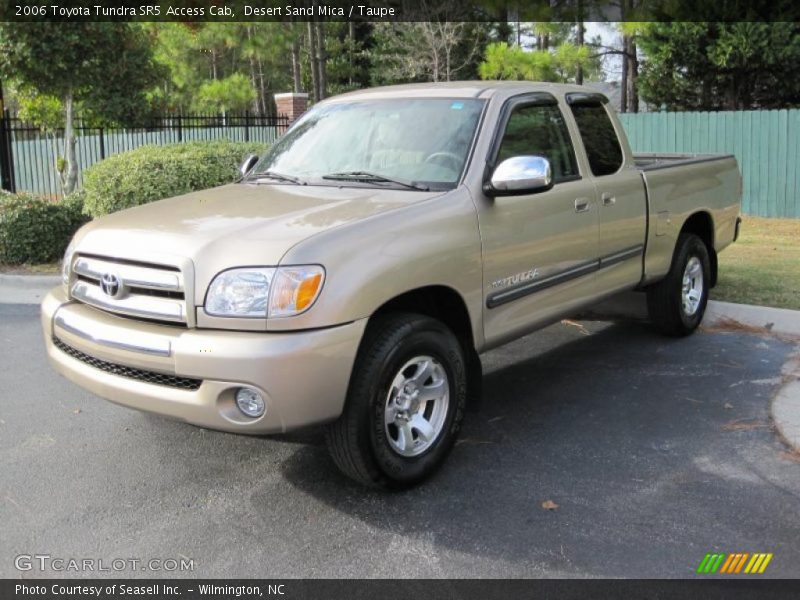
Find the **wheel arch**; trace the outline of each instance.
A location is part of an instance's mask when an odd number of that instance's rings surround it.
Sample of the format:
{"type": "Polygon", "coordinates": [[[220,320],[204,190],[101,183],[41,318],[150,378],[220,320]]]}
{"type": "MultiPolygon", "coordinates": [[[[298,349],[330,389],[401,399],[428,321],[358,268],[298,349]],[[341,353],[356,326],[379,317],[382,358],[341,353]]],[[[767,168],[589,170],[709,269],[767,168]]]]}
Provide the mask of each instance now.
{"type": "Polygon", "coordinates": [[[711,271],[710,278],[710,285],[712,288],[717,284],[718,264],[717,254],[715,248],[715,232],[713,218],[711,214],[705,210],[701,210],[694,213],[685,220],[680,233],[691,233],[697,235],[704,243],[708,251],[710,262],[711,271]]]}
{"type": "Polygon", "coordinates": [[[462,347],[467,364],[469,390],[468,397],[468,405],[472,408],[477,406],[481,394],[482,368],[480,358],[476,349],[476,334],[473,330],[472,320],[466,302],[459,292],[449,286],[441,285],[430,285],[406,291],[386,301],[375,310],[370,317],[370,321],[392,312],[406,312],[422,314],[438,320],[445,324],[455,335],[462,347]]]}

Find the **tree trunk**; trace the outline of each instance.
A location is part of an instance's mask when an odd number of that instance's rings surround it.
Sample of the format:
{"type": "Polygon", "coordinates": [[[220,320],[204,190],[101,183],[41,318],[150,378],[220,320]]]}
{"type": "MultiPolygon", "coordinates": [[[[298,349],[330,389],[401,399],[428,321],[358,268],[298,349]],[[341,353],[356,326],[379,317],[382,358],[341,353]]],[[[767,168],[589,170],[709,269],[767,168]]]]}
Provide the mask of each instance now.
{"type": "Polygon", "coordinates": [[[326,98],[327,79],[326,68],[327,56],[325,46],[325,32],[324,23],[318,21],[316,24],[316,30],[317,53],[316,51],[319,92],[318,97],[320,100],[326,98]]]}
{"type": "Polygon", "coordinates": [[[261,92],[261,115],[268,115],[272,112],[269,107],[270,103],[267,96],[267,91],[268,87],[265,81],[264,75],[263,62],[261,58],[259,57],[257,62],[258,66],[259,88],[261,92]]]}
{"type": "Polygon", "coordinates": [[[353,86],[354,62],[354,55],[356,46],[355,31],[355,23],[351,20],[348,24],[348,47],[349,69],[348,82],[349,86],[353,86]]]}
{"type": "Polygon", "coordinates": [[[620,112],[624,113],[628,112],[628,81],[629,61],[627,51],[629,44],[629,36],[623,36],[623,52],[621,56],[622,60],[622,70],[620,92],[620,112]]]}
{"type": "Polygon", "coordinates": [[[712,83],[710,75],[706,74],[703,79],[702,85],[701,96],[701,104],[697,109],[705,111],[711,110],[711,101],[712,83]]]}
{"type": "Polygon", "coordinates": [[[513,31],[511,26],[509,23],[509,12],[506,3],[502,3],[498,10],[498,16],[497,35],[498,41],[507,43],[507,44],[511,43],[511,39],[513,31]]]}
{"type": "Polygon", "coordinates": [[[301,70],[300,45],[299,32],[294,31],[293,34],[291,54],[292,62],[293,91],[300,94],[302,85],[301,78],[301,70]]]}
{"type": "Polygon", "coordinates": [[[78,169],[76,151],[76,140],[74,132],[74,115],[73,96],[71,92],[64,98],[65,114],[64,151],[65,162],[64,171],[61,175],[63,196],[67,196],[74,191],[77,183],[78,173],[78,169]]]}
{"type": "Polygon", "coordinates": [[[628,103],[630,112],[639,113],[639,103],[637,83],[638,75],[638,64],[637,49],[635,40],[631,37],[630,45],[626,59],[629,65],[628,74],[627,91],[628,103]]]}
{"type": "Polygon", "coordinates": [[[427,22],[419,22],[419,30],[423,35],[426,47],[430,50],[429,58],[431,65],[431,78],[434,83],[440,81],[440,41],[443,39],[441,23],[427,22]],[[434,29],[435,26],[439,29],[434,29]]]}
{"type": "MultiPolygon", "coordinates": [[[[450,81],[451,75],[451,56],[452,48],[448,40],[449,36],[447,35],[448,31],[446,34],[442,36],[445,41],[444,47],[445,59],[445,81],[450,81]]],[[[447,25],[443,26],[447,28],[447,25]]]]}
{"type": "MultiPolygon", "coordinates": [[[[248,57],[251,84],[254,89],[259,90],[255,99],[254,98],[252,109],[255,115],[261,114],[261,105],[264,91],[262,86],[259,83],[256,70],[256,61],[254,55],[251,50],[248,57]]],[[[248,41],[252,43],[252,26],[248,26],[246,27],[248,41]]]]}
{"type": "Polygon", "coordinates": [[[318,64],[316,58],[317,47],[316,38],[316,28],[313,22],[309,21],[307,24],[308,36],[308,49],[310,68],[312,80],[312,96],[315,102],[322,100],[319,96],[319,81],[318,64]]]}
{"type": "MultiPolygon", "coordinates": [[[[584,45],[585,41],[585,27],[582,18],[578,21],[577,42],[579,47],[584,45]]],[[[583,69],[581,64],[578,64],[576,71],[576,84],[581,85],[583,84],[583,69]]],[[[581,6],[579,2],[579,10],[582,14],[581,6]]]]}

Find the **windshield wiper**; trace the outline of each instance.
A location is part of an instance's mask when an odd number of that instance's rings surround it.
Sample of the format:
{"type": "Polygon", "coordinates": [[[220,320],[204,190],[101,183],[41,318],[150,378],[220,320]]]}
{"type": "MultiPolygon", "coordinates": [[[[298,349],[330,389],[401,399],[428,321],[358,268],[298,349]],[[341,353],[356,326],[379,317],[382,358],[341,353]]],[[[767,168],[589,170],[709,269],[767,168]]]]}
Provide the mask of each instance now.
{"type": "Polygon", "coordinates": [[[250,175],[247,179],[259,179],[264,178],[287,182],[299,185],[306,185],[306,182],[297,177],[292,176],[268,170],[250,175]]]}
{"type": "Polygon", "coordinates": [[[423,191],[429,191],[429,187],[415,182],[392,178],[382,175],[365,171],[348,171],[328,174],[322,176],[322,179],[331,180],[382,183],[391,183],[412,189],[423,191]]]}

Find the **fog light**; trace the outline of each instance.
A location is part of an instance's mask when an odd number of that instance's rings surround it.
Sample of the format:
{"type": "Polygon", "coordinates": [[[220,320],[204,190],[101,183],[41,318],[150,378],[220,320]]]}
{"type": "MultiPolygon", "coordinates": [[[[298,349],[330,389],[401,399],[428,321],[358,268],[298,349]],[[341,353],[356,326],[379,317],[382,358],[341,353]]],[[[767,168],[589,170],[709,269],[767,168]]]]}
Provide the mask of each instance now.
{"type": "Polygon", "coordinates": [[[239,388],[236,393],[236,402],[238,407],[242,413],[249,417],[254,418],[262,416],[265,411],[265,403],[260,393],[254,389],[250,388],[239,388]]]}

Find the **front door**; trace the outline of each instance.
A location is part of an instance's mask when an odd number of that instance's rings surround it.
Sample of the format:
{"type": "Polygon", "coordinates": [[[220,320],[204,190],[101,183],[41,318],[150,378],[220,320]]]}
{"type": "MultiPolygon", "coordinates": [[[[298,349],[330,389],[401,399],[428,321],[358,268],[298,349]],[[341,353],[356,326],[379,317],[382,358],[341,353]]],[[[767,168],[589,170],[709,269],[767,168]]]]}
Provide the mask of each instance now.
{"type": "Polygon", "coordinates": [[[512,156],[529,155],[543,156],[550,161],[553,173],[554,187],[544,192],[486,199],[479,213],[479,223],[483,245],[484,269],[484,326],[487,345],[500,344],[584,303],[593,296],[598,252],[598,212],[593,181],[580,177],[573,145],[562,113],[554,98],[549,100],[531,95],[515,98],[505,112],[503,134],[489,158],[489,163],[495,165],[512,156]]]}

